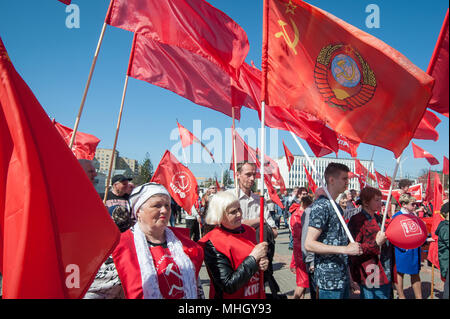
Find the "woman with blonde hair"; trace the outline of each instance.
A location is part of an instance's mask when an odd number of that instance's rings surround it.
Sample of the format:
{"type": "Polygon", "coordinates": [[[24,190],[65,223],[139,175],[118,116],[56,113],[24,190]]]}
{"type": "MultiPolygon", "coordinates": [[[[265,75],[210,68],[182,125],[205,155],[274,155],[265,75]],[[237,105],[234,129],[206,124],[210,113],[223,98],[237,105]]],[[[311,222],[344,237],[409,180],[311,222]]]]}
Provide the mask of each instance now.
{"type": "Polygon", "coordinates": [[[237,198],[232,192],[219,192],[210,201],[206,217],[206,223],[218,225],[197,242],[204,248],[205,262],[211,282],[209,299],[256,299],[261,297],[259,293],[260,270],[264,271],[268,268],[267,247],[266,241],[256,245],[256,234],[253,228],[242,223],[242,212],[237,198]]]}

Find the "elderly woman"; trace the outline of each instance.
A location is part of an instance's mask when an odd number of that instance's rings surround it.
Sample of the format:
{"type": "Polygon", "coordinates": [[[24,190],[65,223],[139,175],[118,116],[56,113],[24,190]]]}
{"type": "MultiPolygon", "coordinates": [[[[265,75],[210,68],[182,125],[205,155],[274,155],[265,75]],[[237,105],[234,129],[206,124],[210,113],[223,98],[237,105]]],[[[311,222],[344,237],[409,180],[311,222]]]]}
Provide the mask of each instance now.
{"type": "MultiPolygon", "coordinates": [[[[409,274],[411,277],[411,282],[416,299],[422,299],[422,293],[420,276],[421,260],[421,249],[420,247],[413,249],[403,249],[395,246],[395,255],[397,270],[397,278],[396,289],[400,300],[401,299],[405,299],[403,288],[403,282],[404,274],[409,274]]],[[[416,203],[416,198],[409,193],[405,193],[400,196],[399,201],[401,207],[400,211],[394,214],[392,218],[393,219],[402,214],[411,214],[415,216],[416,203]]]]}
{"type": "Polygon", "coordinates": [[[171,201],[169,193],[163,186],[153,183],[147,183],[134,189],[129,198],[131,210],[137,222],[132,228],[122,233],[119,243],[112,255],[113,260],[126,298],[135,299],[194,299],[199,298],[199,286],[198,276],[203,260],[203,252],[200,246],[189,239],[189,235],[183,233],[182,229],[167,227],[171,213],[171,201]]]}
{"type": "Polygon", "coordinates": [[[350,257],[350,267],[352,279],[359,284],[361,293],[360,294],[361,299],[391,299],[392,283],[395,278],[394,255],[393,246],[387,240],[384,232],[381,232],[382,217],[376,214],[382,208],[382,194],[380,190],[370,187],[366,187],[361,191],[360,198],[362,206],[362,210],[351,218],[348,226],[350,231],[356,242],[360,243],[363,251],[363,255],[350,257]],[[377,271],[378,276],[374,276],[375,271],[377,271]]]}
{"type": "Polygon", "coordinates": [[[253,228],[241,223],[242,213],[237,197],[232,192],[219,192],[210,201],[206,217],[206,223],[218,225],[197,242],[203,246],[205,255],[205,263],[211,280],[210,291],[210,299],[260,299],[259,288],[260,277],[259,270],[265,271],[268,267],[267,250],[267,242],[256,244],[256,234],[253,228]]]}

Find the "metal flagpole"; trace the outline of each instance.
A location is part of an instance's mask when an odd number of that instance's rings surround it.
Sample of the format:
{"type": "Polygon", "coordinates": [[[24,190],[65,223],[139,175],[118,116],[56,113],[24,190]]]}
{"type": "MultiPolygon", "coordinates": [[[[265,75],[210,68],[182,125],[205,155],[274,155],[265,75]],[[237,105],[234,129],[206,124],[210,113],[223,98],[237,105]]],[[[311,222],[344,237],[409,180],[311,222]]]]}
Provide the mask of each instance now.
{"type": "MultiPolygon", "coordinates": [[[[264,182],[265,160],[265,101],[261,101],[261,143],[260,147],[261,151],[260,168],[260,213],[259,234],[259,243],[262,243],[264,240],[264,182]]],[[[264,285],[264,272],[260,270],[260,294],[262,298],[265,292],[264,285]]]]}
{"type": "Polygon", "coordinates": [[[239,197],[239,190],[237,178],[237,160],[236,145],[235,126],[235,109],[236,108],[232,107],[232,135],[233,151],[234,171],[234,180],[236,195],[238,199],[239,197]]]}
{"type": "Polygon", "coordinates": [[[401,155],[397,158],[396,163],[396,164],[391,182],[391,183],[387,199],[384,212],[383,213],[383,218],[381,227],[381,231],[384,232],[385,221],[386,221],[388,207],[390,206],[390,202],[393,188],[395,181],[395,180],[400,163],[402,155],[401,155]]]}
{"type": "MultiPolygon", "coordinates": [[[[335,201],[331,196],[325,184],[326,184],[323,178],[321,178],[320,181],[320,186],[322,186],[327,196],[330,201],[332,206],[336,213],[342,226],[343,226],[345,232],[351,243],[355,242],[342,216],[338,209],[335,201]]],[[[308,162],[313,169],[317,176],[317,171],[305,149],[304,149],[302,145],[295,134],[290,130],[290,132],[296,142],[297,143],[308,162]]],[[[289,125],[286,122],[286,124],[289,128],[290,129],[289,125]]]]}
{"type": "MultiPolygon", "coordinates": [[[[365,181],[365,185],[366,187],[367,183],[369,176],[370,172],[370,168],[367,168],[367,175],[365,181]]],[[[373,161],[375,150],[375,146],[373,146],[373,149],[371,157],[371,162],[373,161]]]]}
{"type": "Polygon", "coordinates": [[[98,56],[103,39],[107,24],[105,23],[104,22],[102,29],[97,46],[94,56],[92,64],[90,70],[88,78],[83,95],[81,103],[79,110],[73,130],[72,136],[69,145],[69,147],[71,150],[74,143],[77,130],[84,106],[86,98],[89,88],[93,73],[93,72],[95,68],[98,56]]]}
{"type": "Polygon", "coordinates": [[[108,174],[106,188],[105,187],[104,203],[106,203],[106,201],[110,184],[110,180],[113,167],[114,159],[115,152],[117,143],[118,137],[121,121],[126,93],[128,82],[129,77],[130,76],[126,75],[124,87],[123,92],[120,109],[118,119],[115,136],[113,148],[112,153],[112,158],[109,169],[108,174]]]}

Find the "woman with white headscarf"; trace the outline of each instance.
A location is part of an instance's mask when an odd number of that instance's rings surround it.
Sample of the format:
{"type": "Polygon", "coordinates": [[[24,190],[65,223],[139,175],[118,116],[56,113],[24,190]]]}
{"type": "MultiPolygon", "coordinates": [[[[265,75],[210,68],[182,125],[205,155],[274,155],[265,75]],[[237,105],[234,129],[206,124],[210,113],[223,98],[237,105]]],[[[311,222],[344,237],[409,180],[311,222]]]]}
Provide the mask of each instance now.
{"type": "Polygon", "coordinates": [[[202,297],[202,292],[198,277],[203,260],[203,251],[201,247],[189,239],[189,233],[183,232],[184,229],[168,227],[171,213],[171,200],[168,191],[161,185],[154,183],[147,183],[134,189],[129,198],[131,210],[137,222],[133,227],[122,234],[120,241],[112,255],[126,298],[135,299],[196,299],[202,297]]]}

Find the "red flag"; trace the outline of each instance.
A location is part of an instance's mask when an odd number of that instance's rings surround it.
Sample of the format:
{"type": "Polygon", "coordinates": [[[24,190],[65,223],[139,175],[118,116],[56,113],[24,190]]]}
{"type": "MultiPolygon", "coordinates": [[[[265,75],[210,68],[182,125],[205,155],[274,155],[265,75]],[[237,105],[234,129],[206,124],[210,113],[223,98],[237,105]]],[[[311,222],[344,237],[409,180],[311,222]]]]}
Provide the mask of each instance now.
{"type": "MultiPolygon", "coordinates": [[[[230,166],[230,170],[234,170],[234,152],[236,152],[236,162],[238,163],[247,162],[256,164],[259,169],[259,162],[257,154],[255,150],[246,143],[242,138],[236,131],[232,129],[232,134],[235,141],[235,149],[233,148],[231,161],[230,166]]],[[[257,170],[257,179],[259,174],[259,170],[257,170]]]]}
{"type": "Polygon", "coordinates": [[[430,168],[427,175],[427,183],[425,197],[424,201],[431,203],[433,200],[434,193],[433,191],[433,187],[431,183],[431,168],[430,168]]]}
{"type": "Polygon", "coordinates": [[[52,123],[32,92],[14,68],[0,39],[0,180],[0,264],[0,271],[3,276],[3,298],[81,298],[90,286],[100,266],[111,253],[118,241],[120,233],[81,166],[55,129],[52,123]]]}
{"type": "MultiPolygon", "coordinates": [[[[265,155],[265,159],[264,163],[265,167],[264,174],[270,176],[269,181],[273,184],[280,187],[280,192],[283,193],[286,191],[286,188],[284,180],[280,172],[278,164],[271,158],[267,155],[265,155]]],[[[261,158],[261,154],[259,149],[257,147],[256,151],[259,159],[261,158]]]]}
{"type": "Polygon", "coordinates": [[[71,0],[58,0],[61,2],[67,5],[70,5],[71,4],[71,0]]]}
{"type": "Polygon", "coordinates": [[[221,191],[221,188],[217,180],[217,179],[216,177],[215,182],[217,191],[221,191]]]}
{"type": "Polygon", "coordinates": [[[127,74],[132,77],[167,89],[195,103],[223,113],[231,117],[233,106],[235,110],[235,118],[240,119],[240,106],[253,100],[249,95],[241,90],[239,82],[223,69],[209,60],[201,56],[183,48],[155,41],[148,37],[136,33],[133,41],[133,45],[127,74]]]}
{"type": "Polygon", "coordinates": [[[414,139],[432,140],[437,141],[439,138],[439,133],[438,133],[435,128],[441,121],[434,113],[428,110],[426,110],[425,114],[416,130],[414,135],[414,139]]]}
{"type": "Polygon", "coordinates": [[[110,25],[143,34],[158,42],[184,49],[201,56],[218,65],[230,73],[235,72],[243,63],[249,50],[249,45],[246,33],[239,25],[224,13],[203,0],[173,0],[169,1],[153,0],[112,0],[105,22],[110,25]]]}
{"type": "Polygon", "coordinates": [[[326,12],[300,0],[268,0],[265,19],[265,40],[263,44],[263,65],[265,71],[267,66],[267,81],[263,88],[263,98],[269,107],[278,106],[290,110],[294,109],[310,113],[326,123],[335,131],[355,141],[379,146],[391,150],[398,157],[409,143],[424,113],[431,95],[433,78],[421,70],[401,54],[378,39],[337,18],[326,12]],[[407,114],[399,123],[398,118],[399,114],[407,114]],[[406,94],[404,87],[415,94],[406,94]]]}
{"type": "Polygon", "coordinates": [[[211,152],[203,143],[188,130],[180,124],[179,124],[177,120],[177,123],[180,135],[180,139],[182,144],[182,147],[185,148],[189,146],[195,142],[199,143],[208,153],[211,157],[214,163],[216,161],[215,160],[211,152]]]}
{"type": "Polygon", "coordinates": [[[359,147],[360,143],[352,140],[348,138],[343,135],[338,133],[337,136],[338,141],[339,149],[340,150],[344,151],[351,155],[354,158],[358,157],[357,156],[357,148],[359,147]]]}
{"type": "Polygon", "coordinates": [[[449,117],[449,12],[447,8],[447,11],[439,37],[432,57],[427,72],[429,74],[436,80],[433,90],[431,99],[429,103],[429,108],[444,115],[444,116],[449,117]]]}
{"type": "Polygon", "coordinates": [[[317,189],[317,186],[314,181],[309,172],[304,164],[303,164],[306,176],[307,176],[308,183],[309,187],[313,193],[315,193],[317,189]]]}
{"type": "Polygon", "coordinates": [[[358,159],[355,159],[355,173],[358,175],[364,175],[364,178],[368,177],[374,181],[376,181],[376,177],[364,166],[361,163],[358,159]]]}
{"type": "Polygon", "coordinates": [[[390,188],[391,184],[391,183],[390,179],[387,178],[375,170],[376,177],[378,185],[379,188],[382,189],[387,190],[390,188]]]}
{"type": "Polygon", "coordinates": [[[163,156],[151,180],[153,182],[161,184],[168,190],[172,197],[177,203],[180,206],[190,215],[192,208],[198,200],[198,185],[195,177],[189,169],[178,161],[174,155],[169,151],[167,150],[163,156]]]}
{"type": "Polygon", "coordinates": [[[288,171],[290,171],[295,159],[291,152],[289,150],[286,146],[284,142],[285,141],[282,141],[285,153],[286,161],[287,161],[288,171]]]}
{"type": "Polygon", "coordinates": [[[430,164],[431,165],[438,165],[439,163],[439,162],[433,155],[421,148],[416,145],[412,142],[412,146],[414,158],[425,158],[430,164]]]}
{"type": "Polygon", "coordinates": [[[448,175],[449,173],[449,160],[448,158],[444,156],[443,159],[443,173],[444,175],[448,175]]]}
{"type": "MultiPolygon", "coordinates": [[[[96,148],[100,141],[101,140],[93,135],[77,131],[72,150],[74,154],[77,159],[84,159],[93,160],[95,156],[96,148]]],[[[63,138],[67,145],[71,145],[69,144],[73,134],[73,130],[53,120],[52,122],[59,133],[63,138]]]]}
{"type": "Polygon", "coordinates": [[[431,233],[432,237],[435,241],[430,243],[427,259],[432,263],[439,269],[440,268],[439,264],[438,255],[438,240],[437,236],[435,232],[439,224],[443,219],[440,213],[440,210],[443,203],[442,194],[443,196],[443,190],[439,175],[437,172],[434,172],[433,191],[433,199],[432,203],[433,207],[433,217],[432,222],[431,233]]]}

